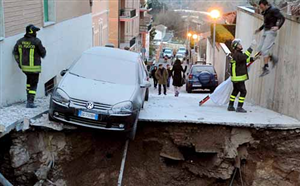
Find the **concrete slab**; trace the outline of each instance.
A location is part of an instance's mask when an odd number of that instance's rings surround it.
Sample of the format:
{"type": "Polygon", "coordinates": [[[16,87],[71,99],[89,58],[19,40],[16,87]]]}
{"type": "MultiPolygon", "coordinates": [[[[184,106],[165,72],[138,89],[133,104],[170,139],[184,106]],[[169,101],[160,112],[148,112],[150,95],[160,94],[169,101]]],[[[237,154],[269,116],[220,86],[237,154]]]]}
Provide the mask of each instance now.
{"type": "MultiPolygon", "coordinates": [[[[300,121],[295,119],[258,106],[245,103],[245,108],[249,112],[245,114],[243,113],[229,112],[227,110],[227,106],[216,106],[213,102],[209,101],[200,107],[199,105],[199,101],[209,94],[207,93],[195,93],[189,94],[182,90],[179,97],[175,97],[173,91],[169,89],[167,96],[162,95],[158,96],[157,90],[152,87],[150,91],[151,93],[149,102],[145,103],[144,108],[140,114],[140,121],[155,122],[182,123],[207,124],[243,127],[265,128],[282,129],[291,129],[300,128],[300,121]]],[[[183,90],[186,87],[182,87],[183,90]]]]}
{"type": "Polygon", "coordinates": [[[0,109],[0,136],[2,136],[14,129],[16,126],[24,121],[24,119],[29,119],[34,117],[48,110],[49,104],[49,97],[46,97],[42,98],[36,99],[36,102],[37,108],[33,109],[29,109],[25,108],[25,103],[17,103],[7,107],[1,108],[0,109]]]}

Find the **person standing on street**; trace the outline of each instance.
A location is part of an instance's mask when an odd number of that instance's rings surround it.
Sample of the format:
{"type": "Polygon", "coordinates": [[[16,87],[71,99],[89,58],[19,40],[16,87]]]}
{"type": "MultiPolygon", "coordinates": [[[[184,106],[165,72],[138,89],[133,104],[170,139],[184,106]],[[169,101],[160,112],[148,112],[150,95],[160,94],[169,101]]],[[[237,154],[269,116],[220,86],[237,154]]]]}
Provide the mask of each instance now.
{"type": "Polygon", "coordinates": [[[254,59],[250,57],[250,56],[252,52],[253,51],[251,47],[244,53],[242,52],[243,48],[241,44],[241,40],[239,39],[234,39],[231,46],[233,50],[232,58],[230,62],[231,64],[231,79],[234,88],[232,93],[230,97],[230,100],[229,105],[227,110],[230,111],[234,111],[242,113],[246,113],[247,111],[243,109],[243,106],[247,92],[245,84],[245,82],[249,79],[247,67],[247,63],[255,61],[254,60],[254,59]],[[239,93],[240,93],[237,110],[234,107],[234,103],[236,98],[239,93]]]}
{"type": "Polygon", "coordinates": [[[171,67],[168,63],[167,65],[168,77],[167,88],[171,87],[170,86],[170,81],[172,76],[172,72],[171,67]]]}
{"type": "Polygon", "coordinates": [[[27,94],[27,101],[26,108],[36,108],[34,101],[36,94],[37,87],[39,79],[39,75],[41,72],[41,58],[44,58],[46,55],[46,50],[42,44],[41,40],[36,37],[38,32],[41,29],[31,24],[26,27],[26,33],[24,37],[18,40],[14,47],[13,54],[16,61],[19,67],[25,74],[27,78],[26,88],[27,94]]]}
{"type": "Polygon", "coordinates": [[[257,34],[263,30],[264,30],[263,35],[260,41],[258,48],[258,50],[263,57],[264,62],[263,73],[259,76],[262,77],[266,75],[269,74],[268,63],[271,60],[273,64],[273,68],[278,62],[278,58],[275,56],[271,54],[271,50],[275,44],[276,36],[277,36],[277,32],[283,25],[285,21],[284,17],[281,13],[279,9],[269,4],[267,0],[260,0],[259,3],[260,8],[264,17],[264,23],[259,29],[255,31],[255,34],[257,34]]]}
{"type": "Polygon", "coordinates": [[[158,89],[158,95],[161,95],[161,86],[163,86],[164,91],[164,95],[166,95],[167,91],[168,74],[168,71],[164,68],[162,64],[159,64],[159,68],[156,72],[155,74],[158,81],[159,86],[158,89]]]}
{"type": "Polygon", "coordinates": [[[184,70],[181,64],[181,61],[178,59],[177,59],[174,64],[173,69],[172,67],[172,72],[173,84],[175,92],[175,97],[178,97],[179,96],[180,86],[181,88],[184,83],[182,83],[186,80],[183,79],[183,72],[184,74],[187,69],[187,67],[186,65],[184,70]]]}
{"type": "Polygon", "coordinates": [[[157,82],[158,84],[157,79],[155,74],[157,70],[157,66],[154,66],[153,70],[151,71],[151,75],[153,79],[154,85],[155,90],[157,87],[157,82]]]}

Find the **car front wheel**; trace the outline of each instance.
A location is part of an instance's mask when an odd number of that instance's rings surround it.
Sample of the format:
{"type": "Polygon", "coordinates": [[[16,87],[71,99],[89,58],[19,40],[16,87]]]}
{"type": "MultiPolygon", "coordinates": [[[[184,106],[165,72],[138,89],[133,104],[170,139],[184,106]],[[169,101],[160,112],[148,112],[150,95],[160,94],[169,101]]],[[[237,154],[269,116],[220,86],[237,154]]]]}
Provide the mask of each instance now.
{"type": "Polygon", "coordinates": [[[139,111],[136,117],[136,119],[132,128],[128,135],[128,138],[133,141],[135,138],[137,130],[137,126],[139,117],[139,111]]]}

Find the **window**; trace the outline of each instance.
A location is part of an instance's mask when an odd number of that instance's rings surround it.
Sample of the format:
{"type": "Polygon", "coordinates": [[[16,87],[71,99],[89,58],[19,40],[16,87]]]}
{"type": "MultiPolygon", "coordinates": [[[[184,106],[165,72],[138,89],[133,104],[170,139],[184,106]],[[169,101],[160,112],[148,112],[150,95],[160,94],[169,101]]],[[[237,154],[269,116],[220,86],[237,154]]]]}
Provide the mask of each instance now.
{"type": "Polygon", "coordinates": [[[3,11],[3,2],[4,1],[0,0],[0,40],[3,39],[4,35],[4,26],[3,11]]]}
{"type": "Polygon", "coordinates": [[[56,20],[55,13],[55,0],[43,0],[44,4],[44,25],[47,26],[47,25],[53,23],[51,24],[55,23],[55,18],[56,20]]]}

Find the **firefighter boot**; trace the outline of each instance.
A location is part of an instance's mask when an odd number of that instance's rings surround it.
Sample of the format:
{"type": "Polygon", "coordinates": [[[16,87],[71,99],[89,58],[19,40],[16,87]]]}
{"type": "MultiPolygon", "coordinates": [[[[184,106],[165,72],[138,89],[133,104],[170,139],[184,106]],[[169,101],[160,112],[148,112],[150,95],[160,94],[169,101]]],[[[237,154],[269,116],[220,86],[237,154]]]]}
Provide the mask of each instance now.
{"type": "Polygon", "coordinates": [[[34,97],[36,96],[32,95],[28,95],[27,104],[26,103],[26,108],[36,108],[36,107],[34,103],[34,97]]]}
{"type": "Polygon", "coordinates": [[[229,105],[227,109],[229,111],[236,111],[233,105],[229,105]]]}
{"type": "Polygon", "coordinates": [[[236,112],[242,113],[246,113],[248,112],[244,109],[242,108],[244,107],[238,106],[236,110],[236,112]]]}
{"type": "Polygon", "coordinates": [[[236,111],[234,107],[234,103],[235,102],[231,101],[230,102],[227,109],[229,111],[236,111]]]}
{"type": "Polygon", "coordinates": [[[268,75],[270,72],[267,66],[264,66],[263,69],[263,73],[258,77],[262,77],[268,75]]]}

